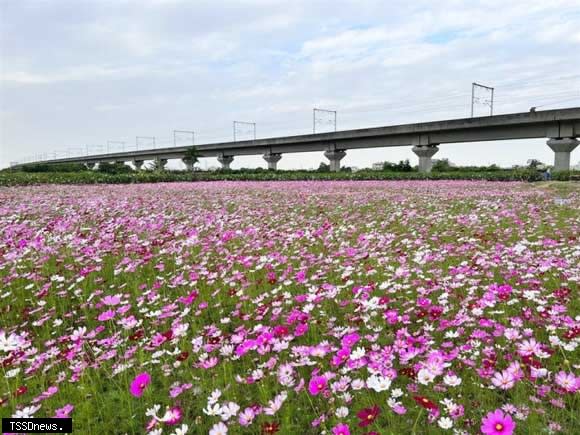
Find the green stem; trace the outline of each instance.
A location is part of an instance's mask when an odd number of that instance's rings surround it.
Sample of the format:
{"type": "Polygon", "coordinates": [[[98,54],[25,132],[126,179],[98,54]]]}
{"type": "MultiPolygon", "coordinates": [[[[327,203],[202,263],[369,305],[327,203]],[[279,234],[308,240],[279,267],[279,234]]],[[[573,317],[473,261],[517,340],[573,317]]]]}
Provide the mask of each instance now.
{"type": "Polygon", "coordinates": [[[420,409],[419,413],[416,419],[412,428],[412,433],[415,434],[416,434],[416,427],[418,423],[420,417],[421,417],[423,410],[424,409],[420,409]]]}

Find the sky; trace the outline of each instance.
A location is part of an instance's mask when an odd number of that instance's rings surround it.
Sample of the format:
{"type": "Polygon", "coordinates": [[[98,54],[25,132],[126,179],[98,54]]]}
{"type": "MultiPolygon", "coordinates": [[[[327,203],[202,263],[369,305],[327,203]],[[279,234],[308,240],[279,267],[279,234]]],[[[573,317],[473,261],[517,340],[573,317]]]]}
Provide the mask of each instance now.
{"type": "MultiPolygon", "coordinates": [[[[505,113],[580,106],[580,3],[576,0],[437,0],[291,0],[188,0],[91,1],[85,0],[0,0],[0,167],[40,155],[61,157],[100,152],[150,146],[154,137],[157,148],[174,144],[174,130],[195,131],[195,144],[233,140],[233,121],[255,122],[257,138],[313,132],[313,107],[337,111],[338,130],[467,117],[471,114],[471,82],[495,87],[494,113],[505,113]]],[[[447,158],[457,164],[512,166],[534,158],[550,164],[554,156],[543,140],[533,140],[441,145],[436,158],[447,158]]],[[[418,160],[409,147],[350,150],[341,164],[365,168],[378,161],[418,160]]],[[[325,159],[321,153],[285,154],[277,167],[285,169],[317,167],[325,159]]],[[[235,158],[232,168],[267,166],[261,155],[235,158]]],[[[335,128],[321,111],[316,122],[317,132],[335,128]]],[[[474,114],[484,116],[490,107],[476,103],[474,114]]],[[[238,128],[238,139],[252,138],[249,129],[238,128]]],[[[201,160],[201,167],[217,166],[216,158],[201,160]]],[[[572,153],[572,164],[580,163],[580,146],[572,153]]],[[[188,144],[188,134],[177,134],[177,144],[188,144]]]]}

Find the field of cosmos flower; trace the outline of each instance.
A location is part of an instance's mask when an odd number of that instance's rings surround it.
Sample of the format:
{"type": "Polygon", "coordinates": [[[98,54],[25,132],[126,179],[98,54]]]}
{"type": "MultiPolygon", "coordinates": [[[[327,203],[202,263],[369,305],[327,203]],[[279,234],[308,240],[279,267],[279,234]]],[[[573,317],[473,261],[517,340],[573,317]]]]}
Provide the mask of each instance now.
{"type": "Polygon", "coordinates": [[[580,187],[571,185],[562,191],[531,184],[458,181],[335,182],[229,182],[126,185],[9,187],[0,189],[0,417],[72,417],[75,433],[90,434],[389,434],[506,434],[579,433],[580,344],[580,187]]]}

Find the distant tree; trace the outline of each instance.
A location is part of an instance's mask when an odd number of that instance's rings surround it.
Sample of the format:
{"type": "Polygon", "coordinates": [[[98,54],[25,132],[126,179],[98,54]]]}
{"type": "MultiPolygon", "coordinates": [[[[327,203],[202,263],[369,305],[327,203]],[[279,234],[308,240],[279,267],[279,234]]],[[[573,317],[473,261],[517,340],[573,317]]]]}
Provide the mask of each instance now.
{"type": "Polygon", "coordinates": [[[410,164],[409,158],[405,160],[401,160],[397,165],[395,165],[397,171],[400,172],[411,172],[413,168],[412,167],[410,164]]]}
{"type": "Polygon", "coordinates": [[[383,170],[386,171],[395,171],[397,165],[391,162],[387,161],[386,160],[383,164],[383,170]]]}
{"type": "Polygon", "coordinates": [[[395,172],[411,172],[413,169],[408,159],[404,160],[402,160],[397,163],[393,163],[386,160],[383,164],[383,169],[384,171],[395,172]]]}
{"type": "Polygon", "coordinates": [[[438,159],[433,165],[432,170],[435,172],[446,172],[451,171],[452,167],[448,159],[438,159]]]}
{"type": "Polygon", "coordinates": [[[156,159],[146,165],[146,170],[151,171],[157,172],[161,171],[165,171],[165,167],[160,160],[156,159]]]}
{"type": "Polygon", "coordinates": [[[530,169],[537,169],[539,166],[544,165],[542,162],[536,159],[529,159],[527,163],[527,168],[530,169]]]}
{"type": "Polygon", "coordinates": [[[35,164],[28,164],[21,167],[20,170],[24,172],[80,172],[88,170],[83,163],[61,163],[57,164],[41,163],[37,163],[35,164]]]}
{"type": "Polygon", "coordinates": [[[117,162],[111,163],[107,162],[103,162],[99,164],[97,171],[102,173],[113,174],[117,174],[128,173],[133,172],[133,169],[127,165],[123,163],[117,162]]]}
{"type": "Polygon", "coordinates": [[[196,148],[192,146],[193,147],[188,147],[183,158],[182,159],[188,168],[188,169],[192,170],[195,164],[199,161],[198,156],[198,154],[196,148]]]}
{"type": "Polygon", "coordinates": [[[321,162],[319,166],[317,171],[320,172],[330,172],[330,165],[323,162],[321,162]]]}

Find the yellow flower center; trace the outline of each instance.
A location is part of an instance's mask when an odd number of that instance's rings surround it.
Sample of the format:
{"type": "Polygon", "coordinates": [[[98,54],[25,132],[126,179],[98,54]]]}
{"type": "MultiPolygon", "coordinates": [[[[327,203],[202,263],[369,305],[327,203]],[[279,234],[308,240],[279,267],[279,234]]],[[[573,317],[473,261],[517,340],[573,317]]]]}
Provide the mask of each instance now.
{"type": "Polygon", "coordinates": [[[500,423],[497,423],[495,426],[495,428],[498,432],[499,431],[503,430],[504,426],[500,423]]]}

